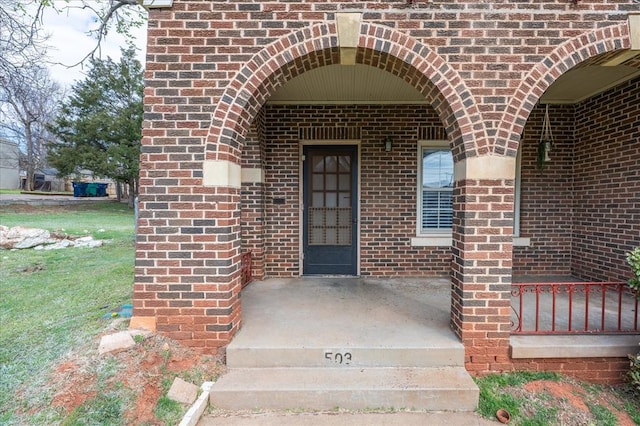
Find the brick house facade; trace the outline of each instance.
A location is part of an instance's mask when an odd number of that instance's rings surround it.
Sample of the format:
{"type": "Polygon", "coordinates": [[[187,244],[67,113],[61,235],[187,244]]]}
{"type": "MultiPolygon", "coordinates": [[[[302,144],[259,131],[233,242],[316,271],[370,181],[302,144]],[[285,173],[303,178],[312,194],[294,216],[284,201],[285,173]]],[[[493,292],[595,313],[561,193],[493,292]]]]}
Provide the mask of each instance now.
{"type": "MultiPolygon", "coordinates": [[[[243,251],[252,251],[254,277],[292,277],[304,275],[303,251],[302,160],[305,146],[352,146],[356,150],[358,182],[356,275],[370,276],[450,276],[452,284],[451,326],[466,348],[468,370],[480,373],[518,368],[585,369],[579,360],[513,361],[509,355],[511,282],[517,275],[570,275],[587,280],[626,280],[624,253],[640,244],[640,81],[638,74],[579,102],[549,105],[554,135],[552,159],[541,172],[535,164],[545,108],[539,101],[547,89],[568,70],[618,61],[640,71],[639,5],[633,1],[568,0],[528,1],[404,1],[374,2],[304,1],[226,2],[185,0],[146,2],[150,8],[147,48],[145,103],[134,293],[134,315],[154,321],[159,332],[210,353],[219,353],[241,327],[240,258],[243,251]],[[275,92],[299,75],[330,65],[355,66],[375,67],[404,81],[418,92],[422,102],[374,103],[270,102],[275,92]],[[452,231],[441,239],[422,238],[418,229],[420,145],[432,140],[447,140],[454,161],[452,231]],[[394,142],[390,152],[383,149],[386,138],[394,142]]],[[[621,375],[623,359],[599,360],[604,372],[595,379],[621,375]]]]}

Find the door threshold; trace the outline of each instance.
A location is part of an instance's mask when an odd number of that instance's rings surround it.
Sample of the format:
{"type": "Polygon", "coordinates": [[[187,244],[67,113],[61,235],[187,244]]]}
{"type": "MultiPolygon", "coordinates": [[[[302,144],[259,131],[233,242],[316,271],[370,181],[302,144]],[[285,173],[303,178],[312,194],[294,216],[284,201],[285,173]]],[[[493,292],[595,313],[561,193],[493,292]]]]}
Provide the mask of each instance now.
{"type": "Polygon", "coordinates": [[[330,274],[311,274],[307,275],[303,275],[300,277],[305,278],[362,278],[358,275],[350,275],[330,274]]]}

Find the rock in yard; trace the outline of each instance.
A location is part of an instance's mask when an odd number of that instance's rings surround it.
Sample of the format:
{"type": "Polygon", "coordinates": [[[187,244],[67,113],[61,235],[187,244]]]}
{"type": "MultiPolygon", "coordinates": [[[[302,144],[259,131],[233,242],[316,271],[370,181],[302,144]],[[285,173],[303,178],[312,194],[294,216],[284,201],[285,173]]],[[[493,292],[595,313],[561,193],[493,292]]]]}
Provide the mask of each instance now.
{"type": "Polygon", "coordinates": [[[68,247],[76,247],[91,248],[103,246],[103,240],[94,240],[92,236],[87,236],[79,238],[56,232],[52,233],[44,229],[28,228],[18,226],[11,228],[4,226],[0,226],[0,248],[7,249],[23,249],[34,248],[37,250],[47,249],[46,250],[67,248],[68,247]]]}
{"type": "Polygon", "coordinates": [[[86,247],[91,248],[98,247],[102,246],[103,242],[102,240],[95,240],[90,236],[85,236],[87,237],[82,237],[75,240],[74,242],[74,246],[77,247],[86,247]]]}
{"type": "MultiPolygon", "coordinates": [[[[64,239],[55,243],[44,246],[42,246],[44,250],[50,250],[61,249],[66,248],[73,245],[73,242],[69,240],[65,239],[64,239]]],[[[38,248],[37,246],[36,249],[38,248]]]]}
{"type": "Polygon", "coordinates": [[[18,226],[11,228],[3,227],[0,228],[0,247],[7,249],[23,249],[30,248],[47,243],[50,239],[50,235],[49,231],[43,229],[27,228],[18,226]]]}
{"type": "Polygon", "coordinates": [[[196,400],[198,391],[198,387],[179,378],[176,378],[168,392],[167,397],[172,400],[176,401],[180,403],[188,404],[192,404],[196,400]]]}
{"type": "Polygon", "coordinates": [[[120,332],[103,336],[101,339],[99,346],[99,354],[102,354],[110,352],[123,350],[135,346],[135,342],[131,335],[128,331],[122,331],[120,332]]]}

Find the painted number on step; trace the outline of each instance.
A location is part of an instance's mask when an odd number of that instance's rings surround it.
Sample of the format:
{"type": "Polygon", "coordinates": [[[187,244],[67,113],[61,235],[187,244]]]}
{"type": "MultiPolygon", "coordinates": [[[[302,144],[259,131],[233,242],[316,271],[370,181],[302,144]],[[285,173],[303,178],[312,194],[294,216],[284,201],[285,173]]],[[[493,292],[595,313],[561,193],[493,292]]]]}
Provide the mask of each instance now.
{"type": "Polygon", "coordinates": [[[340,352],[324,351],[324,358],[329,362],[333,364],[344,365],[350,365],[352,360],[352,354],[349,352],[340,352]]]}

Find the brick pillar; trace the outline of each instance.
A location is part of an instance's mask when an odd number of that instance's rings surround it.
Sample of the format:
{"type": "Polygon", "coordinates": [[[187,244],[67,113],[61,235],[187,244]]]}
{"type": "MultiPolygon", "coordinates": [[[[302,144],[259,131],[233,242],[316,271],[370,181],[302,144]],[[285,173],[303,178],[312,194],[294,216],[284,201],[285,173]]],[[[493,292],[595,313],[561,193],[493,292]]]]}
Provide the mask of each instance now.
{"type": "Polygon", "coordinates": [[[510,293],[511,281],[515,159],[495,156],[473,157],[455,164],[453,244],[451,325],[464,345],[467,371],[480,373],[510,369],[508,354],[510,329],[510,293]]]}
{"type": "MultiPolygon", "coordinates": [[[[154,163],[148,162],[151,152],[164,152],[165,146],[143,146],[141,173],[140,202],[136,255],[136,267],[134,289],[134,316],[132,326],[139,324],[150,328],[154,327],[162,334],[210,354],[221,354],[220,349],[228,343],[239,328],[241,308],[239,299],[240,285],[240,166],[230,161],[193,162],[194,170],[187,169],[184,163],[160,161],[171,154],[155,154],[154,163]]],[[[147,144],[153,144],[152,139],[144,139],[147,144]]],[[[176,150],[171,146],[167,146],[167,151],[176,150]]]]}

